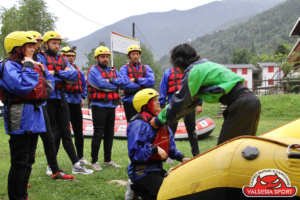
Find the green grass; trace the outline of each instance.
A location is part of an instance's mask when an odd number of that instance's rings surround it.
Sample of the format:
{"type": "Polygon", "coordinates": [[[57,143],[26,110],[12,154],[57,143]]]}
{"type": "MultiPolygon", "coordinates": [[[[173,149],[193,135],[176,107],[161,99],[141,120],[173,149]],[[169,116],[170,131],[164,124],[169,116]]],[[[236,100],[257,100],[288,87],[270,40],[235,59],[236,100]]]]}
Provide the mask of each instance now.
{"type": "MultiPolygon", "coordinates": [[[[103,167],[103,171],[95,172],[91,175],[76,175],[74,181],[63,181],[59,180],[53,181],[45,174],[46,168],[46,159],[41,140],[39,139],[36,155],[36,162],[33,166],[33,170],[29,182],[31,186],[28,190],[30,200],[65,199],[79,200],[94,199],[124,199],[124,195],[126,190],[126,186],[118,186],[114,183],[106,183],[111,180],[128,180],[127,172],[126,168],[129,163],[126,140],[114,140],[112,155],[112,160],[123,166],[121,169],[107,167],[103,167]]],[[[266,96],[260,97],[262,105],[262,112],[258,130],[258,135],[275,128],[299,117],[300,102],[298,95],[279,95],[277,96],[266,96]]],[[[7,178],[10,165],[10,157],[8,141],[9,136],[4,134],[3,120],[0,119],[0,181],[0,200],[8,199],[7,192],[7,178]]],[[[223,118],[217,119],[216,115],[219,105],[213,104],[203,104],[203,113],[196,117],[198,118],[204,116],[212,117],[216,124],[216,128],[210,136],[204,140],[199,141],[200,152],[204,152],[216,146],[218,136],[223,122],[223,118]]],[[[71,173],[72,169],[71,162],[61,145],[61,148],[58,155],[58,162],[60,167],[67,173],[71,173]]],[[[176,141],[177,147],[180,151],[184,153],[187,158],[192,156],[188,141],[176,141]]],[[[85,138],[85,143],[84,156],[90,161],[91,143],[91,138],[85,138]]],[[[99,163],[103,163],[103,144],[99,154],[99,163]]],[[[163,165],[167,171],[171,167],[176,166],[179,162],[175,161],[175,165],[163,165]]]]}

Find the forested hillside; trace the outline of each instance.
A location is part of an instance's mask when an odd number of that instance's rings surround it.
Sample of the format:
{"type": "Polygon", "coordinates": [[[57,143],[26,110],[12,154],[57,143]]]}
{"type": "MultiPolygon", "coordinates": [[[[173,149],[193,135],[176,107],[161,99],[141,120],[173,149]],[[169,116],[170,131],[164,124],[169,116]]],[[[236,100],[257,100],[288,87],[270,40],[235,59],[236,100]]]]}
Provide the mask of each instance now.
{"type": "MultiPolygon", "coordinates": [[[[211,34],[199,37],[191,42],[201,56],[207,58],[212,61],[220,63],[229,63],[233,48],[247,48],[254,54],[263,54],[273,53],[279,45],[284,43],[291,44],[295,43],[297,37],[289,37],[289,34],[295,23],[299,19],[300,0],[288,0],[283,3],[259,14],[258,14],[246,21],[233,26],[226,30],[220,30],[211,34]]],[[[160,62],[166,69],[169,65],[169,56],[165,55],[160,60],[160,62]]]]}
{"type": "Polygon", "coordinates": [[[200,36],[211,32],[221,25],[228,22],[234,23],[233,19],[239,19],[243,17],[260,13],[272,7],[281,0],[264,0],[258,1],[250,0],[246,1],[242,0],[230,1],[216,1],[188,10],[174,10],[167,12],[158,12],[132,16],[115,23],[109,26],[102,28],[91,34],[78,40],[68,42],[77,47],[77,56],[76,61],[79,66],[85,65],[86,61],[85,53],[89,53],[91,49],[95,48],[100,41],[110,44],[110,32],[114,31],[125,35],[132,36],[132,23],[135,22],[136,26],[136,38],[147,45],[151,45],[152,49],[151,49],[156,59],[158,59],[169,52],[172,47],[180,43],[186,42],[190,39],[193,40],[200,36]]]}

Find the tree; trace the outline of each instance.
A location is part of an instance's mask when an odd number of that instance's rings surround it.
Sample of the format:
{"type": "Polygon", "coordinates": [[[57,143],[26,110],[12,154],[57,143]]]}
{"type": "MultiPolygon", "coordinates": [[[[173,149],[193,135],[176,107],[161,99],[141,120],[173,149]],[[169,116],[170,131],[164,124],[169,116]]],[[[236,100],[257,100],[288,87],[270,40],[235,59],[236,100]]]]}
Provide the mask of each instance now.
{"type": "MultiPolygon", "coordinates": [[[[0,8],[0,19],[2,24],[0,38],[0,46],[3,47],[4,45],[4,38],[10,33],[14,31],[22,31],[33,30],[37,31],[42,34],[50,30],[55,30],[55,22],[59,19],[55,15],[47,11],[48,8],[46,2],[43,0],[18,0],[19,6],[18,8],[15,4],[12,8],[7,9],[3,7],[0,8]]],[[[0,47],[0,57],[6,57],[6,52],[0,47]]]]}
{"type": "Polygon", "coordinates": [[[250,63],[252,57],[252,53],[247,49],[245,48],[241,49],[237,49],[235,48],[233,49],[232,50],[232,56],[230,60],[233,64],[246,64],[250,63]]]}

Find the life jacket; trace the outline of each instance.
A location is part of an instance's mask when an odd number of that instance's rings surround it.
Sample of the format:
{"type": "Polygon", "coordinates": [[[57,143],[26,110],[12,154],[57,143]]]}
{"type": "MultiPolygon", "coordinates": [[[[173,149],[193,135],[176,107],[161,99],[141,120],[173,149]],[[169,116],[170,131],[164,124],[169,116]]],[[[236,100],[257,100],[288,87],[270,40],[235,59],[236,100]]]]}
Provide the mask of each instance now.
{"type": "MultiPolygon", "coordinates": [[[[52,56],[49,55],[44,52],[42,52],[46,59],[46,65],[49,71],[60,70],[64,70],[66,67],[66,63],[64,58],[63,55],[59,54],[58,53],[58,58],[57,62],[56,59],[52,56]]],[[[55,90],[63,90],[61,89],[65,88],[65,81],[62,81],[62,82],[55,84],[55,90]]]]}
{"type": "Polygon", "coordinates": [[[69,83],[67,82],[65,83],[66,93],[77,93],[81,94],[82,92],[82,83],[81,74],[79,68],[75,65],[72,66],[78,71],[78,76],[77,81],[73,83],[69,83]]]}
{"type": "MultiPolygon", "coordinates": [[[[34,71],[39,73],[39,81],[37,85],[31,90],[31,92],[26,95],[27,96],[22,97],[15,95],[10,94],[7,90],[6,92],[5,89],[1,89],[0,96],[1,101],[5,104],[11,103],[9,104],[20,103],[33,103],[31,104],[39,103],[43,102],[47,100],[47,96],[46,89],[47,85],[45,80],[44,75],[41,70],[39,66],[36,65],[35,64],[33,69],[34,71]]],[[[2,80],[5,64],[5,63],[7,60],[6,58],[2,63],[2,71],[0,79],[1,78],[2,80]]]]}
{"type": "Polygon", "coordinates": [[[167,94],[172,94],[179,90],[180,90],[181,86],[181,80],[183,76],[183,72],[182,74],[179,69],[176,67],[172,67],[170,77],[169,75],[168,84],[167,94]]]}
{"type": "MultiPolygon", "coordinates": [[[[121,99],[120,95],[118,92],[118,90],[112,91],[107,90],[103,89],[98,89],[94,87],[89,83],[88,84],[88,94],[89,92],[88,98],[93,101],[97,101],[110,100],[117,100],[121,99]]],[[[106,79],[113,78],[117,78],[115,70],[115,68],[111,66],[110,68],[111,68],[109,73],[104,69],[103,69],[96,64],[93,66],[95,66],[100,70],[101,74],[102,77],[106,79]]],[[[88,71],[89,74],[91,67],[88,71]]]]}
{"type": "MultiPolygon", "coordinates": [[[[169,157],[170,141],[170,137],[169,133],[168,126],[164,126],[158,129],[154,139],[151,141],[149,142],[153,145],[155,145],[163,149],[169,157]]],[[[149,123],[149,122],[152,118],[145,117],[145,115],[137,114],[137,115],[133,117],[130,121],[131,122],[137,119],[140,119],[149,123]]],[[[161,156],[157,153],[149,157],[146,163],[151,160],[160,160],[161,162],[161,156]]]]}
{"type": "Polygon", "coordinates": [[[127,63],[126,65],[128,69],[128,75],[130,79],[133,78],[144,78],[146,76],[147,70],[145,66],[141,64],[139,70],[137,71],[136,67],[131,64],[132,63],[127,63]]]}
{"type": "MultiPolygon", "coordinates": [[[[144,65],[143,66],[141,62],[140,66],[138,71],[135,66],[134,67],[131,63],[127,63],[126,65],[128,69],[128,75],[129,79],[134,78],[143,78],[145,77],[147,72],[147,68],[144,65]]],[[[136,93],[138,91],[134,92],[128,92],[124,90],[123,91],[124,94],[136,93]]],[[[145,88],[143,87],[141,87],[141,90],[145,88]]]]}

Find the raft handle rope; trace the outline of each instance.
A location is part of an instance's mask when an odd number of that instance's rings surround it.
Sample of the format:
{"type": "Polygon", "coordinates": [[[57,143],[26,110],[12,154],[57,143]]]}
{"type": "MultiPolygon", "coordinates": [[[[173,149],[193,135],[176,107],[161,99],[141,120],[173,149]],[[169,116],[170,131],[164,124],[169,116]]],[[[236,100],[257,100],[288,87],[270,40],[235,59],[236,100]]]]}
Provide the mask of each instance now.
{"type": "Polygon", "coordinates": [[[298,148],[299,149],[300,148],[300,144],[292,144],[288,146],[287,150],[288,158],[291,158],[300,159],[300,153],[292,153],[290,152],[290,148],[298,148]]]}

